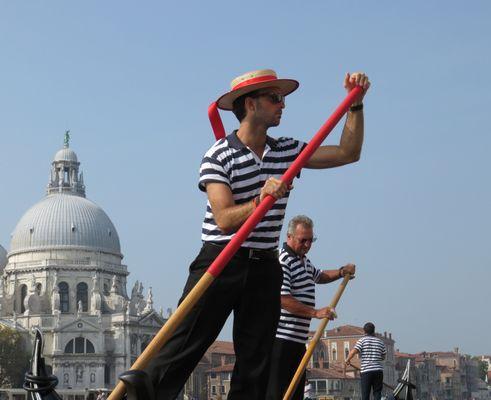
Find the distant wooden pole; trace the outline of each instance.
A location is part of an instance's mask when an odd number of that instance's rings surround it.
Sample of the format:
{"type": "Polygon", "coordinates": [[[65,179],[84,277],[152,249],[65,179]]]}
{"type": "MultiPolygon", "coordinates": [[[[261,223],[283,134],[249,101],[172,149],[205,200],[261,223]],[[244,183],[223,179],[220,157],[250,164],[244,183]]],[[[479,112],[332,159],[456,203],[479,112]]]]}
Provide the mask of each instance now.
{"type": "MultiPolygon", "coordinates": [[[[131,367],[131,370],[138,369],[144,369],[152,359],[169,339],[182,321],[189,313],[192,308],[199,300],[217,276],[218,277],[233,256],[247,238],[251,232],[273,205],[276,200],[273,196],[268,195],[261,202],[213,262],[195,286],[181,303],[174,313],[164,325],[131,367]]],[[[350,106],[362,92],[362,86],[355,86],[348,94],[342,102],[314,136],[309,143],[296,158],[280,179],[287,184],[291,183],[308,161],[315,151],[348,110],[350,106]]],[[[120,381],[110,395],[107,400],[120,400],[126,391],[124,383],[120,381]]]]}
{"type": "MultiPolygon", "coordinates": [[[[308,347],[286,392],[282,400],[289,400],[295,391],[315,348],[321,337],[326,327],[329,320],[328,318],[323,318],[313,338],[310,342],[308,347]]],[[[347,284],[351,278],[351,274],[346,274],[329,306],[331,309],[335,309],[345,289],[347,284]]]]}

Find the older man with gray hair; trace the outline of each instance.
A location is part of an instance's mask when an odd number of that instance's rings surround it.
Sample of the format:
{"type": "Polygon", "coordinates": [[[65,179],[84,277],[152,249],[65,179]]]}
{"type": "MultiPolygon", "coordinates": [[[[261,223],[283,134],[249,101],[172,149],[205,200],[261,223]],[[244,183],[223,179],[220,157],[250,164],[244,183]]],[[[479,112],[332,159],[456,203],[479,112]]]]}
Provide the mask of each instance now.
{"type": "MultiPolygon", "coordinates": [[[[356,268],[354,264],[347,264],[337,269],[322,270],[315,267],[306,256],[316,238],[313,231],[314,224],[311,219],[303,215],[298,215],[289,222],[287,234],[287,240],[280,252],[279,259],[283,272],[283,281],[281,289],[281,305],[282,309],[272,353],[270,374],[266,400],[273,400],[281,399],[286,391],[305,352],[311,317],[320,319],[327,318],[332,319],[336,317],[335,311],[327,307],[315,308],[315,284],[322,284],[332,282],[341,278],[348,274],[354,276],[356,268]]],[[[292,400],[303,400],[305,379],[305,372],[292,398],[292,400]]]]}

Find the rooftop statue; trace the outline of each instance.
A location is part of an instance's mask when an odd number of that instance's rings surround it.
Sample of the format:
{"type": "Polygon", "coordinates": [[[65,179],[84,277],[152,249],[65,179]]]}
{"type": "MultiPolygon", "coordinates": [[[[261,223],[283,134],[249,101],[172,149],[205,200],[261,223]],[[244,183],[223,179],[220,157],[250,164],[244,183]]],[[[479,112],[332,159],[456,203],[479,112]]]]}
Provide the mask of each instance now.
{"type": "Polygon", "coordinates": [[[65,132],[64,141],[64,147],[67,148],[69,147],[70,136],[69,131],[70,133],[70,130],[66,130],[65,132]]]}

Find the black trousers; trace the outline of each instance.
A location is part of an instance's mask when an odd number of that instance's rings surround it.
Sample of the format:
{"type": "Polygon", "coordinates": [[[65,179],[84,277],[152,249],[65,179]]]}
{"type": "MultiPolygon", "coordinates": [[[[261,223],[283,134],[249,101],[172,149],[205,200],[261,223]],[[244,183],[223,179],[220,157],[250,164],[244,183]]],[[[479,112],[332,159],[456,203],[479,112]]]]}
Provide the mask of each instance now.
{"type": "MultiPolygon", "coordinates": [[[[237,400],[264,399],[270,364],[270,355],[280,311],[280,291],[282,279],[282,271],[277,257],[251,259],[236,254],[225,268],[219,277],[215,279],[206,292],[146,369],[154,384],[157,400],[176,399],[189,376],[208,348],[215,340],[231,312],[234,312],[233,333],[234,347],[236,358],[228,399],[237,400]]],[[[180,302],[195,285],[223,248],[210,244],[204,244],[199,254],[189,267],[189,275],[180,302]]]]}
{"type": "MultiPolygon", "coordinates": [[[[305,353],[306,349],[305,344],[303,344],[278,338],[275,338],[271,358],[271,365],[266,400],[281,400],[286,392],[305,353]]],[[[291,399],[294,400],[303,400],[304,396],[305,380],[305,372],[304,372],[291,399]]]]}
{"type": "Polygon", "coordinates": [[[362,400],[370,400],[370,392],[373,388],[373,400],[380,400],[383,387],[383,370],[378,370],[374,371],[365,372],[360,374],[361,380],[361,386],[362,400]]]}

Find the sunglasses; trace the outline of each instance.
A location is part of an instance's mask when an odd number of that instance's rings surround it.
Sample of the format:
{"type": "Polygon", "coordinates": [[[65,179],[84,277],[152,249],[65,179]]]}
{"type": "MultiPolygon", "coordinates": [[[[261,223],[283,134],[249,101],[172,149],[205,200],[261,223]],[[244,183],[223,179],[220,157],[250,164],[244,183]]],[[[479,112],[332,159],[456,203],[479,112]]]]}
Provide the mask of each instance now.
{"type": "Polygon", "coordinates": [[[311,238],[297,239],[298,242],[303,245],[309,242],[312,243],[314,243],[317,239],[317,237],[313,237],[311,238]]]}
{"type": "Polygon", "coordinates": [[[277,93],[273,92],[260,92],[251,96],[249,96],[254,98],[263,97],[267,97],[270,102],[274,104],[278,104],[281,103],[285,104],[285,96],[282,94],[277,93]]]}

